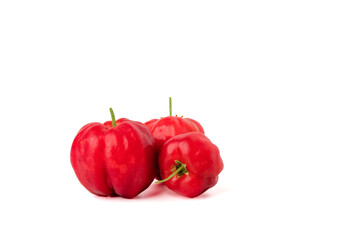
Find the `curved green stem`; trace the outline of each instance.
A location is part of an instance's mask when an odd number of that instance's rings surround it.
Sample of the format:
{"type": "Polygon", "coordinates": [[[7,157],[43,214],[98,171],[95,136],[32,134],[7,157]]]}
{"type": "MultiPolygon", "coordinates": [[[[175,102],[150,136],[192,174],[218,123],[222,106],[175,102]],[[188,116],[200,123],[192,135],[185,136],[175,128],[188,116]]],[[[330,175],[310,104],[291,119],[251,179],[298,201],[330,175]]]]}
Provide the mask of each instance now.
{"type": "Polygon", "coordinates": [[[160,183],[165,182],[169,180],[185,168],[184,164],[183,166],[182,164],[180,167],[169,176],[165,179],[154,182],[156,183],[160,183]]]}
{"type": "Polygon", "coordinates": [[[116,127],[116,122],[114,113],[112,108],[108,109],[110,110],[110,112],[112,120],[112,126],[115,127],[116,127]]]}
{"type": "Polygon", "coordinates": [[[169,98],[169,106],[170,116],[172,116],[172,100],[170,96],[169,98]]]}

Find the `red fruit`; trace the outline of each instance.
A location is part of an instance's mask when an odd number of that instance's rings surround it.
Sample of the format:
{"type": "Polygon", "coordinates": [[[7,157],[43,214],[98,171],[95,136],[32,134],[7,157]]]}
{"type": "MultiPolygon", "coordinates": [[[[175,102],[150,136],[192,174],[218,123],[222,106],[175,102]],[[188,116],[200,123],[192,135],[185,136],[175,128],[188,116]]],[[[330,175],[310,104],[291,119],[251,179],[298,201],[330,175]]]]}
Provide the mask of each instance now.
{"type": "Polygon", "coordinates": [[[215,185],[217,183],[219,174],[223,169],[223,164],[219,150],[205,135],[197,132],[193,132],[175,136],[166,142],[161,149],[159,157],[159,165],[161,177],[164,179],[156,183],[165,182],[168,188],[178,193],[188,197],[196,197],[215,185]]]}
{"type": "Polygon", "coordinates": [[[168,140],[177,135],[185,133],[194,132],[199,132],[204,134],[204,131],[201,125],[196,121],[192,119],[174,116],[169,116],[159,119],[153,119],[145,123],[148,127],[152,133],[155,139],[155,144],[157,149],[160,150],[161,146],[168,140]]]}
{"type": "Polygon", "coordinates": [[[94,194],[102,196],[119,196],[127,198],[133,198],[148,187],[152,182],[157,171],[156,164],[155,141],[150,131],[144,124],[123,118],[116,121],[111,108],[112,118],[114,120],[103,123],[90,123],[81,128],[73,142],[71,150],[71,163],[77,177],[82,185],[89,191],[94,194]]]}
{"type": "MultiPolygon", "coordinates": [[[[172,107],[171,98],[169,98],[169,102],[170,116],[159,119],[153,119],[145,123],[148,127],[153,135],[155,140],[155,144],[157,153],[159,153],[162,146],[166,141],[172,138],[177,135],[192,132],[199,132],[204,134],[204,130],[200,123],[192,119],[175,116],[171,116],[172,114],[172,107]]],[[[161,180],[160,175],[158,171],[156,178],[161,180]]]]}

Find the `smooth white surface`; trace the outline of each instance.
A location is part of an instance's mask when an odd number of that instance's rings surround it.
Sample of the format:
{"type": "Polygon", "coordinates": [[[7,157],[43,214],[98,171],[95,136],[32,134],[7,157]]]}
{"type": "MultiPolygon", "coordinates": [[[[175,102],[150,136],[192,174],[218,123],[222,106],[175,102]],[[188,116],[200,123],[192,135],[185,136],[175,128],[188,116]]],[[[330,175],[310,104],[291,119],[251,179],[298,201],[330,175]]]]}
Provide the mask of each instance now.
{"type": "Polygon", "coordinates": [[[0,189],[0,239],[284,239],[360,239],[360,173],[360,115],[359,111],[360,49],[360,8],[357,1],[127,1],[1,1],[0,6],[0,144],[1,148],[0,189]],[[196,119],[202,124],[208,137],[220,148],[225,167],[216,186],[197,199],[188,199],[171,192],[163,186],[152,186],[135,199],[102,198],[91,195],[79,184],[71,167],[69,156],[71,143],[80,127],[91,121],[103,122],[110,119],[108,108],[113,107],[117,118],[124,117],[144,122],[150,119],[168,115],[168,96],[173,96],[173,113],[196,119]]]}

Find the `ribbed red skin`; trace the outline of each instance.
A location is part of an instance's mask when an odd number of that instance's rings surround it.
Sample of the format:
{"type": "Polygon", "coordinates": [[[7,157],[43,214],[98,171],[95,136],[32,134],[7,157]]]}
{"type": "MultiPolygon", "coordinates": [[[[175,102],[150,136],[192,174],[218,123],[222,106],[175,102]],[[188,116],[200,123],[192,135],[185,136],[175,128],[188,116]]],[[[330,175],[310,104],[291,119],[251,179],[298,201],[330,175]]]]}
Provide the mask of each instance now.
{"type": "Polygon", "coordinates": [[[108,121],[103,124],[99,123],[91,123],[86,125],[80,129],[73,142],[71,150],[71,163],[76,175],[80,182],[87,190],[96,195],[103,196],[120,196],[126,198],[132,198],[136,196],[150,185],[154,179],[157,171],[155,144],[155,140],[146,125],[123,118],[116,120],[117,126],[112,128],[112,122],[108,121]]]}
{"type": "MultiPolygon", "coordinates": [[[[168,116],[160,119],[153,119],[145,123],[148,127],[152,133],[155,139],[155,143],[157,154],[159,154],[161,148],[164,143],[168,140],[177,135],[185,133],[194,132],[199,132],[204,134],[204,130],[200,123],[192,119],[172,116],[168,116]]],[[[161,179],[159,171],[156,178],[161,179]]]]}
{"type": "Polygon", "coordinates": [[[168,140],[173,137],[180,134],[191,132],[200,132],[204,134],[204,130],[200,123],[192,119],[172,116],[168,116],[160,119],[153,119],[145,123],[148,127],[152,133],[155,139],[157,149],[160,149],[163,144],[168,140]]]}
{"type": "Polygon", "coordinates": [[[218,180],[218,176],[224,167],[218,147],[211,142],[205,135],[197,132],[178,135],[165,142],[161,149],[158,161],[159,161],[159,165],[161,177],[165,179],[173,173],[172,169],[175,164],[175,159],[186,165],[188,171],[188,175],[184,174],[180,176],[176,175],[165,183],[168,188],[178,193],[188,197],[196,197],[215,185],[218,180]]]}

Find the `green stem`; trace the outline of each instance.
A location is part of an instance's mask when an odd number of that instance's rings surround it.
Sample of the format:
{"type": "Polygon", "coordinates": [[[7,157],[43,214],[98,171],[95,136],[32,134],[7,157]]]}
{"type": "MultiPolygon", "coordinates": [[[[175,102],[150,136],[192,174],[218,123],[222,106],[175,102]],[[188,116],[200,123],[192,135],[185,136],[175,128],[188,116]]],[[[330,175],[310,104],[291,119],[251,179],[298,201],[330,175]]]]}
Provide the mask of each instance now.
{"type": "Polygon", "coordinates": [[[170,96],[169,98],[169,106],[170,116],[172,116],[172,100],[170,96]]]}
{"type": "Polygon", "coordinates": [[[169,180],[185,168],[184,164],[183,166],[182,164],[180,167],[169,176],[165,179],[154,182],[156,183],[160,183],[165,182],[169,180]]]}
{"type": "Polygon", "coordinates": [[[115,115],[112,108],[108,109],[110,110],[110,112],[112,120],[112,126],[115,127],[116,127],[116,124],[115,115]]]}

